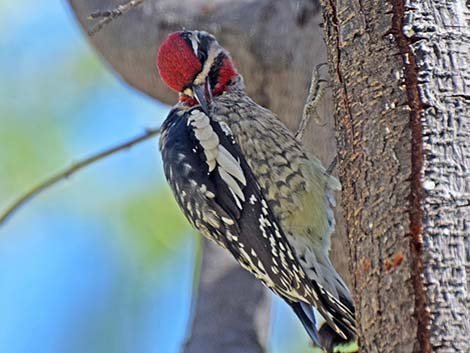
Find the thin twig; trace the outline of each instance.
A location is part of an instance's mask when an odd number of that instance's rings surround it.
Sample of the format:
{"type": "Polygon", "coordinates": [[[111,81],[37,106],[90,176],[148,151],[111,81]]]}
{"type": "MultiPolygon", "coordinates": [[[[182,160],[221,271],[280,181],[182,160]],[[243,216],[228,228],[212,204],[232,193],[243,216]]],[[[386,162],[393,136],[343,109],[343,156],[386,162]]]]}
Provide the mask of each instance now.
{"type": "Polygon", "coordinates": [[[320,78],[320,68],[328,63],[322,63],[317,65],[313,71],[312,76],[311,82],[307,99],[304,107],[303,114],[302,118],[295,136],[298,140],[302,140],[305,131],[307,127],[309,122],[313,116],[318,119],[317,107],[319,102],[323,96],[325,90],[321,84],[329,81],[320,78]]]}
{"type": "Polygon", "coordinates": [[[119,5],[115,8],[111,10],[99,10],[92,13],[89,16],[90,19],[94,19],[101,18],[98,23],[95,24],[92,28],[88,30],[88,35],[93,36],[101,30],[105,26],[113,20],[118,17],[122,15],[144,2],[146,0],[131,0],[124,4],[119,5]]]}
{"type": "Polygon", "coordinates": [[[332,173],[334,170],[337,164],[337,156],[335,156],[333,160],[328,167],[326,171],[327,174],[332,174],[332,173]]]}
{"type": "Polygon", "coordinates": [[[22,206],[38,194],[58,182],[69,177],[73,174],[87,166],[119,151],[127,149],[154,136],[158,135],[160,132],[160,128],[155,128],[153,129],[147,129],[144,133],[133,138],[127,141],[92,155],[85,159],[72,164],[71,166],[49,177],[36,185],[16,199],[5,211],[0,214],[0,226],[4,224],[7,219],[22,206]]]}
{"type": "MultiPolygon", "coordinates": [[[[304,107],[303,114],[302,118],[295,136],[299,141],[301,141],[309,122],[313,116],[319,120],[317,109],[318,104],[321,98],[323,97],[325,89],[321,85],[321,83],[325,83],[329,81],[320,78],[320,71],[319,71],[322,66],[327,65],[327,63],[319,63],[315,68],[313,72],[311,82],[307,99],[304,107]]],[[[337,163],[337,158],[336,156],[330,164],[325,173],[331,174],[335,168],[337,163]]]]}

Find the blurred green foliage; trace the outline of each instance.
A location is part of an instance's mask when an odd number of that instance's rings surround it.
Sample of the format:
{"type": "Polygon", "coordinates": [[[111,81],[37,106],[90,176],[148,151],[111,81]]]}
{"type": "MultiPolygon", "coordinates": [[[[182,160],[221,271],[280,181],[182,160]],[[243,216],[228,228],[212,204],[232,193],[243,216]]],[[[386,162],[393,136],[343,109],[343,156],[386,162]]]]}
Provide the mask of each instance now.
{"type": "Polygon", "coordinates": [[[123,211],[123,218],[129,230],[129,234],[136,235],[139,239],[134,243],[140,255],[140,260],[147,264],[146,268],[151,271],[155,264],[155,259],[159,258],[165,254],[175,250],[180,242],[186,240],[189,232],[191,231],[189,224],[180,211],[173,196],[167,187],[156,187],[147,192],[143,192],[132,195],[126,201],[123,211]]]}
{"type": "Polygon", "coordinates": [[[48,115],[44,114],[36,120],[32,121],[19,115],[16,111],[5,112],[1,107],[0,115],[2,128],[0,130],[0,139],[2,146],[0,149],[0,200],[5,200],[8,196],[11,197],[11,190],[21,190],[21,188],[38,181],[38,177],[43,176],[50,171],[55,169],[65,157],[64,147],[62,137],[55,124],[51,122],[48,115]]]}

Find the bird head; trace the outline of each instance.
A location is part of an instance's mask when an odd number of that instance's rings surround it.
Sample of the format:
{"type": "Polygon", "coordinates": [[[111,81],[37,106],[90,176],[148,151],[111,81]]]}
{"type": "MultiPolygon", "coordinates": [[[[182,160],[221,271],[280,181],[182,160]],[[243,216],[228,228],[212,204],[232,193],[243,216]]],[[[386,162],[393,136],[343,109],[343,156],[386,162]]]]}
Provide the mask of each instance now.
{"type": "Polygon", "coordinates": [[[228,52],[218,44],[214,36],[206,32],[200,31],[184,31],[170,33],[160,46],[157,55],[157,66],[162,79],[168,87],[180,93],[181,100],[192,105],[199,103],[204,111],[208,114],[210,104],[213,96],[217,96],[224,92],[227,86],[238,74],[228,52]]]}

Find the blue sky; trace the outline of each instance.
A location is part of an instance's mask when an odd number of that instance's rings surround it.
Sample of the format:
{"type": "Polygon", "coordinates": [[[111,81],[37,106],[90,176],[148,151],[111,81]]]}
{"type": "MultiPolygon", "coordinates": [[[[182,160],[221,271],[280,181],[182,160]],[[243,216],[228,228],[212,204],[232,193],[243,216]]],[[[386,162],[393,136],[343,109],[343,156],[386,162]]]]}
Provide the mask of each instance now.
{"type": "MultiPolygon", "coordinates": [[[[126,352],[177,353],[185,334],[191,290],[196,237],[185,222],[177,237],[169,238],[161,229],[158,214],[144,215],[146,202],[152,203],[153,193],[167,201],[168,191],[164,181],[155,138],[99,163],[48,190],[21,209],[0,231],[0,353],[126,352]]],[[[0,1],[0,133],[0,208],[5,207],[14,197],[37,181],[77,159],[136,135],[148,127],[160,126],[168,111],[168,107],[148,98],[125,85],[109,73],[85,40],[65,3],[60,1],[26,0],[16,2],[0,1]]],[[[306,337],[288,308],[275,299],[271,352],[283,352],[294,343],[306,344],[306,337]]]]}

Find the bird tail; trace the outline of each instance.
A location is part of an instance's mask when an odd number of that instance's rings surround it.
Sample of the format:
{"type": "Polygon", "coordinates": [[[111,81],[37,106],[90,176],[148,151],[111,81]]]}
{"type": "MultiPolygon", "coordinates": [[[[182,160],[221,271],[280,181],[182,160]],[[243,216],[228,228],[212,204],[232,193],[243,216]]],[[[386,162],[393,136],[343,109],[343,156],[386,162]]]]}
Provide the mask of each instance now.
{"type": "Polygon", "coordinates": [[[347,340],[342,339],[328,324],[324,323],[320,328],[318,332],[321,342],[322,346],[326,351],[328,353],[355,353],[359,352],[358,341],[356,337],[352,337],[347,340]]]}
{"type": "Polygon", "coordinates": [[[323,347],[316,325],[316,322],[312,305],[302,302],[292,302],[288,301],[293,310],[298,317],[310,337],[314,343],[319,347],[323,347]]]}
{"type": "Polygon", "coordinates": [[[318,296],[318,299],[315,305],[326,322],[337,335],[344,341],[348,341],[356,336],[356,322],[353,304],[349,295],[344,296],[344,293],[339,292],[337,297],[327,290],[316,281],[312,281],[313,287],[318,296]]]}
{"type": "Polygon", "coordinates": [[[348,336],[346,340],[338,334],[326,321],[317,326],[317,323],[314,314],[314,308],[312,305],[302,302],[292,302],[288,302],[298,317],[315,345],[323,349],[328,353],[353,353],[358,352],[358,345],[356,336],[350,331],[348,331],[343,323],[339,319],[338,321],[334,320],[336,325],[337,325],[346,332],[348,332],[348,336]]]}

